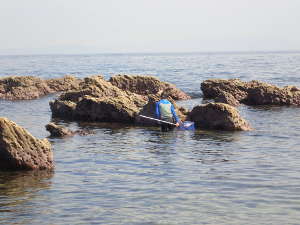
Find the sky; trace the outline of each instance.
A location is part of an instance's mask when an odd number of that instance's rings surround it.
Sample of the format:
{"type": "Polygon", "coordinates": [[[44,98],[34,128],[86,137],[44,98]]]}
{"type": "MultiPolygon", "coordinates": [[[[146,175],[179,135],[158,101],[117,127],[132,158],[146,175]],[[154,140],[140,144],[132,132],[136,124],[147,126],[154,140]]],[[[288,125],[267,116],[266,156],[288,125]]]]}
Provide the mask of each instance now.
{"type": "Polygon", "coordinates": [[[300,51],[300,0],[126,0],[0,0],[0,54],[68,54],[101,53],[190,52],[275,51],[300,51]]]}

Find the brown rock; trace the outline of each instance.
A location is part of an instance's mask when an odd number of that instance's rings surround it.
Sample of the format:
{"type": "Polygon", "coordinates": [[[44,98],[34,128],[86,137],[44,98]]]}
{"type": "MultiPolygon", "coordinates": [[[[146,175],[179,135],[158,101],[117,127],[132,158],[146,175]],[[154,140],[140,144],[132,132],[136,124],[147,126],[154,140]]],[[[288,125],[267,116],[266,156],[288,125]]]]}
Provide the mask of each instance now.
{"type": "Polygon", "coordinates": [[[115,122],[130,123],[134,122],[135,117],[139,110],[139,109],[134,103],[128,96],[124,95],[125,96],[112,97],[100,98],[96,98],[87,96],[77,103],[75,114],[76,112],[76,119],[87,121],[115,122]]]}
{"type": "Polygon", "coordinates": [[[218,97],[225,93],[232,95],[238,102],[243,103],[249,105],[300,105],[300,92],[298,88],[294,86],[289,86],[282,88],[262,82],[258,81],[243,82],[238,79],[231,79],[227,80],[217,79],[205,80],[201,85],[201,88],[205,98],[217,98],[219,101],[218,97]]]}
{"type": "Polygon", "coordinates": [[[13,100],[26,100],[38,98],[47,94],[51,93],[51,89],[50,88],[45,81],[37,77],[29,76],[14,76],[10,77],[5,77],[0,79],[0,99],[13,100]]]}
{"type": "Polygon", "coordinates": [[[79,130],[73,131],[65,127],[57,125],[53,123],[50,123],[46,125],[46,130],[50,132],[50,137],[60,137],[60,138],[73,136],[73,135],[77,134],[81,136],[87,136],[85,135],[95,134],[95,132],[90,130],[79,130]]]}
{"type": "Polygon", "coordinates": [[[74,90],[78,89],[82,80],[70,75],[67,75],[61,78],[58,78],[46,80],[47,85],[49,86],[52,92],[58,92],[65,91],[74,90]]]}
{"type": "Polygon", "coordinates": [[[50,132],[50,137],[60,137],[73,136],[74,134],[74,132],[69,129],[66,128],[62,126],[57,125],[53,123],[50,123],[46,125],[46,130],[50,132]]]}
{"type": "Polygon", "coordinates": [[[26,100],[35,99],[54,92],[70,90],[78,88],[81,80],[71,76],[66,76],[62,78],[52,79],[48,80],[44,80],[40,78],[32,76],[12,76],[10,77],[5,77],[0,79],[0,99],[13,100],[26,100]]]}
{"type": "Polygon", "coordinates": [[[236,106],[235,107],[240,105],[240,104],[230,93],[226,92],[220,92],[220,94],[214,99],[216,103],[223,103],[228,104],[232,106],[236,106]]]}
{"type": "MultiPolygon", "coordinates": [[[[84,79],[80,86],[81,88],[75,91],[71,91],[61,94],[59,98],[54,101],[50,102],[53,117],[57,117],[76,120],[87,121],[112,122],[135,123],[140,123],[139,119],[136,119],[137,114],[146,113],[144,114],[153,116],[155,109],[153,109],[153,104],[159,100],[158,95],[150,94],[145,96],[134,93],[128,90],[122,90],[116,86],[112,85],[112,83],[104,80],[102,76],[93,76],[84,79]]],[[[173,101],[175,107],[178,111],[179,116],[183,115],[184,110],[177,107],[173,99],[170,96],[170,101],[173,101]]]]}
{"type": "Polygon", "coordinates": [[[247,97],[247,91],[246,93],[245,83],[241,81],[238,79],[231,79],[227,80],[221,79],[211,79],[205,81],[201,83],[201,89],[203,93],[203,97],[206,98],[215,98],[222,95],[225,91],[225,93],[229,93],[239,102],[247,97]]]}
{"type": "Polygon", "coordinates": [[[251,130],[249,123],[241,117],[238,111],[233,107],[227,104],[221,103],[209,103],[204,105],[200,105],[193,108],[189,115],[189,120],[194,121],[197,128],[204,129],[215,129],[219,130],[238,131],[244,131],[251,130]]]}
{"type": "Polygon", "coordinates": [[[54,169],[53,159],[53,155],[50,142],[46,139],[41,140],[34,137],[28,132],[24,129],[13,122],[5,118],[0,118],[0,170],[23,170],[46,169],[54,169]]]}
{"type": "Polygon", "coordinates": [[[55,99],[57,100],[51,101],[49,102],[50,108],[52,112],[52,116],[58,118],[64,118],[73,119],[75,115],[76,103],[71,101],[66,101],[55,99]]]}
{"type": "Polygon", "coordinates": [[[132,92],[141,95],[155,95],[160,98],[166,98],[170,97],[175,100],[186,100],[192,98],[186,94],[175,86],[175,85],[165,82],[163,82],[152,76],[129,75],[115,75],[117,76],[112,76],[109,81],[115,86],[123,90],[132,92]]]}
{"type": "Polygon", "coordinates": [[[139,109],[147,103],[147,98],[130,92],[124,91],[104,80],[102,76],[94,76],[85,78],[81,85],[81,88],[76,91],[72,91],[64,93],[56,100],[49,103],[52,111],[52,115],[56,117],[86,121],[119,122],[133,122],[136,113],[138,113],[139,109]]]}

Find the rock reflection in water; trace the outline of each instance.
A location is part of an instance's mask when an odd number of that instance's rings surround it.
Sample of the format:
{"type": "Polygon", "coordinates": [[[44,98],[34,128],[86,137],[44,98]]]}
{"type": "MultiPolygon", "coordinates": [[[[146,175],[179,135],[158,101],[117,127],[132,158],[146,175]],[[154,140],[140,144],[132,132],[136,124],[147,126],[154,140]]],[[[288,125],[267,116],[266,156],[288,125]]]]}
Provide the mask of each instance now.
{"type": "Polygon", "coordinates": [[[20,214],[26,213],[35,207],[27,203],[38,196],[38,192],[47,189],[51,188],[51,183],[50,179],[53,177],[54,171],[44,170],[41,171],[36,171],[14,172],[0,172],[0,200],[1,198],[0,207],[0,224],[3,219],[7,220],[8,216],[9,217],[13,218],[20,214]]]}

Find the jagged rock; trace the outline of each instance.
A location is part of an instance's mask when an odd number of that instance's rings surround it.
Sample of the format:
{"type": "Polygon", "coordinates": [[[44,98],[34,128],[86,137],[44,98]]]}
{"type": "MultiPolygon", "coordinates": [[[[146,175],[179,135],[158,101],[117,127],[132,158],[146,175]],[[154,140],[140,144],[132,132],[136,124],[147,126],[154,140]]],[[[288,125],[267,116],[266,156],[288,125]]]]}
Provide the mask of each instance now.
{"type": "Polygon", "coordinates": [[[71,76],[66,76],[62,78],[52,79],[48,80],[44,80],[40,78],[32,76],[11,76],[9,77],[5,77],[0,79],[0,99],[13,100],[26,100],[35,99],[43,96],[48,94],[60,91],[64,91],[78,88],[81,80],[71,76]]]}
{"type": "MultiPolygon", "coordinates": [[[[156,101],[160,100],[156,95],[150,94],[147,96],[140,95],[129,91],[130,90],[122,90],[116,86],[112,85],[112,83],[104,80],[102,76],[93,76],[91,77],[85,78],[81,84],[81,88],[76,91],[71,91],[61,94],[59,98],[54,101],[50,102],[53,117],[58,117],[68,119],[86,121],[116,122],[131,123],[140,123],[139,119],[136,119],[138,114],[145,113],[153,116],[155,110],[151,111],[155,102],[156,101]]],[[[173,102],[175,107],[178,111],[179,116],[184,115],[181,113],[186,111],[177,107],[173,99],[169,98],[173,102]]]]}
{"type": "Polygon", "coordinates": [[[126,91],[124,91],[113,85],[109,82],[104,80],[102,76],[94,76],[85,78],[81,85],[81,89],[64,93],[55,101],[50,102],[50,106],[54,117],[57,117],[71,119],[86,121],[120,122],[131,123],[134,121],[136,115],[143,106],[147,103],[148,97],[143,96],[126,91]]]}
{"type": "Polygon", "coordinates": [[[189,120],[194,121],[197,128],[204,129],[214,129],[221,130],[236,131],[234,130],[240,131],[244,131],[251,130],[249,123],[241,117],[238,111],[234,107],[227,104],[221,103],[209,103],[204,105],[199,105],[193,108],[189,115],[189,120]]]}
{"type": "Polygon", "coordinates": [[[243,103],[249,105],[300,105],[300,91],[297,87],[293,86],[287,86],[282,88],[269,84],[263,82],[257,81],[244,82],[238,79],[231,79],[227,80],[219,79],[210,79],[212,80],[207,80],[201,83],[201,88],[205,98],[213,98],[217,101],[221,100],[218,97],[225,93],[232,95],[238,102],[243,103]]]}
{"type": "Polygon", "coordinates": [[[46,139],[41,140],[34,137],[27,131],[13,122],[5,118],[0,118],[0,170],[23,170],[46,169],[54,169],[53,158],[53,154],[50,142],[46,139]]]}
{"type": "Polygon", "coordinates": [[[141,95],[151,95],[149,94],[155,95],[159,98],[166,98],[170,97],[175,100],[186,100],[192,98],[179,89],[174,85],[166,82],[163,82],[152,76],[127,75],[115,75],[117,76],[112,76],[109,81],[115,86],[123,90],[132,92],[141,95]]]}
{"type": "Polygon", "coordinates": [[[65,91],[74,90],[78,89],[82,80],[70,75],[67,75],[61,78],[58,78],[46,80],[47,85],[49,86],[53,93],[54,92],[58,92],[65,91]]]}
{"type": "Polygon", "coordinates": [[[50,137],[69,137],[74,135],[77,134],[81,136],[89,135],[91,134],[95,134],[95,132],[94,131],[86,130],[79,130],[73,131],[65,127],[57,125],[53,123],[50,123],[45,126],[47,131],[51,132],[50,133],[50,137]]]}
{"type": "Polygon", "coordinates": [[[46,125],[46,130],[50,132],[50,137],[58,137],[73,136],[74,134],[74,132],[69,129],[62,126],[57,125],[53,123],[50,123],[46,125]]]}

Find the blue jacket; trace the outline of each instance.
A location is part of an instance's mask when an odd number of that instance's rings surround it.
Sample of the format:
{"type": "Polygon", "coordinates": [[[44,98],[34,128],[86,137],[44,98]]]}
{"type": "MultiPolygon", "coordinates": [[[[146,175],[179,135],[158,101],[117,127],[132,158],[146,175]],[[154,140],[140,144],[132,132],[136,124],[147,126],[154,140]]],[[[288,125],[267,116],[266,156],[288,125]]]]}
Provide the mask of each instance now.
{"type": "Polygon", "coordinates": [[[160,100],[160,101],[156,103],[156,116],[159,120],[161,118],[160,105],[161,104],[169,104],[171,105],[170,110],[171,110],[170,115],[171,113],[173,117],[176,121],[176,123],[180,121],[180,120],[177,115],[175,111],[174,107],[172,103],[165,99],[164,99],[160,100]]]}

